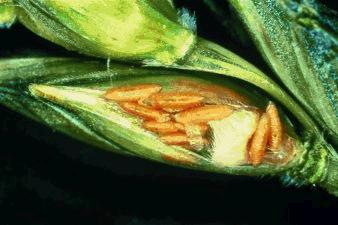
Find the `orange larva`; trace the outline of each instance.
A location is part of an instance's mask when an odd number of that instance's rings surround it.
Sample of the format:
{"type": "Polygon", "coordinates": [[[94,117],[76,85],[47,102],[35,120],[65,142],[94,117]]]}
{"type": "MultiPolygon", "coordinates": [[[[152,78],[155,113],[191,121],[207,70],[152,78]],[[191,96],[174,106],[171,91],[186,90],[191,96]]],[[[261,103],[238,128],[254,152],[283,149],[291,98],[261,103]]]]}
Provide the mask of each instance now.
{"type": "MultiPolygon", "coordinates": [[[[181,91],[177,90],[169,92],[161,92],[162,86],[155,84],[143,84],[124,87],[112,88],[105,93],[104,97],[109,100],[113,100],[118,102],[122,109],[129,113],[144,119],[143,128],[158,134],[161,141],[169,145],[182,147],[188,149],[197,151],[202,149],[210,143],[205,137],[208,127],[208,122],[215,120],[220,120],[225,118],[233,112],[234,108],[221,101],[221,96],[241,102],[247,102],[240,95],[231,90],[209,86],[193,86],[196,84],[185,84],[184,82],[181,91]]],[[[257,128],[248,145],[248,153],[249,161],[255,166],[262,163],[267,147],[273,151],[278,151],[283,143],[283,129],[281,120],[277,108],[273,103],[269,103],[265,113],[263,113],[258,122],[257,128]]],[[[169,161],[181,162],[186,161],[178,157],[174,156],[162,155],[169,161]]]]}
{"type": "Polygon", "coordinates": [[[176,132],[180,131],[184,131],[184,127],[182,124],[170,121],[161,123],[162,122],[152,121],[147,121],[143,123],[143,127],[148,130],[161,134],[173,133],[176,132]]]}
{"type": "Polygon", "coordinates": [[[148,97],[152,94],[159,92],[163,88],[159,85],[155,84],[139,84],[141,85],[128,86],[122,87],[112,88],[106,91],[105,95],[104,93],[104,98],[109,99],[107,100],[122,101],[137,101],[141,99],[144,99],[148,97]]]}
{"type": "Polygon", "coordinates": [[[230,106],[222,105],[208,105],[204,106],[190,109],[179,113],[174,116],[175,120],[180,123],[186,124],[188,123],[193,124],[206,123],[213,120],[218,120],[223,119],[229,115],[233,112],[232,108],[230,106]]]}
{"type": "Polygon", "coordinates": [[[271,127],[270,134],[268,138],[268,141],[269,149],[273,151],[278,151],[283,139],[283,132],[282,123],[280,119],[277,107],[272,103],[269,103],[268,108],[267,106],[266,112],[269,118],[271,127]]]}
{"type": "Polygon", "coordinates": [[[153,94],[150,98],[150,103],[155,107],[157,107],[169,112],[177,112],[201,105],[203,101],[204,98],[198,94],[190,92],[169,92],[165,93],[159,93],[153,94]]]}
{"type": "Polygon", "coordinates": [[[210,142],[201,136],[199,137],[191,137],[188,135],[184,133],[178,132],[175,133],[173,133],[162,135],[160,136],[160,140],[165,143],[169,145],[174,145],[178,146],[191,150],[200,150],[204,148],[204,146],[208,144],[210,142]]]}
{"type": "Polygon", "coordinates": [[[133,102],[121,102],[120,105],[125,111],[131,114],[141,117],[146,120],[154,120],[158,122],[165,122],[170,121],[170,115],[167,113],[154,109],[144,106],[138,104],[133,102]]]}
{"type": "Polygon", "coordinates": [[[179,132],[175,133],[169,134],[168,135],[164,135],[160,136],[161,141],[169,145],[189,145],[189,139],[187,135],[187,134],[179,132]]]}
{"type": "Polygon", "coordinates": [[[263,159],[265,153],[268,140],[268,137],[270,133],[270,121],[268,116],[265,112],[261,117],[258,123],[257,128],[253,136],[250,144],[249,153],[250,160],[253,165],[257,165],[261,163],[263,159]]]}

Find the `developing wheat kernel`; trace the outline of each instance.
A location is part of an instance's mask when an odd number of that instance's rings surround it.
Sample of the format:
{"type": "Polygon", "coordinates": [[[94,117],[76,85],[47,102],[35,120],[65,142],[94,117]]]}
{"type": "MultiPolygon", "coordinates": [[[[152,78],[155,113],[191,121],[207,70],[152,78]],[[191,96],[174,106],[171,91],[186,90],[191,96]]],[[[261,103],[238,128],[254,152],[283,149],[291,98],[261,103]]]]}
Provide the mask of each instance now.
{"type": "MultiPolygon", "coordinates": [[[[276,105],[270,101],[265,110],[249,105],[246,98],[233,90],[216,86],[198,84],[190,82],[177,82],[171,89],[165,90],[160,84],[140,84],[131,86],[115,87],[107,90],[103,97],[108,101],[115,101],[123,111],[140,119],[140,124],[146,131],[154,133],[162,142],[168,145],[199,153],[207,152],[215,162],[223,166],[232,166],[248,164],[257,166],[263,163],[276,164],[284,164],[291,160],[294,155],[294,139],[288,136],[284,131],[281,119],[276,105]]],[[[162,157],[171,160],[172,156],[162,157]]],[[[179,159],[172,159],[178,162],[179,159]]]]}

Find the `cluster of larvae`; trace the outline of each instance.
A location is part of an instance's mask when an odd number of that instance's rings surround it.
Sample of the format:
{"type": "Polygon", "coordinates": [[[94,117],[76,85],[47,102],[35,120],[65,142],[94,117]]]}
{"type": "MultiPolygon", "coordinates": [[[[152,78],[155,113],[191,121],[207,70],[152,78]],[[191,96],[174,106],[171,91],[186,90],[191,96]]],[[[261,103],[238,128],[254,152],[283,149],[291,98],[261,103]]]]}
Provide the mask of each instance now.
{"type": "Polygon", "coordinates": [[[126,112],[142,119],[142,125],[144,129],[156,133],[159,137],[161,141],[169,145],[178,146],[197,152],[203,151],[212,148],[209,122],[221,120],[225,118],[240,109],[250,110],[257,114],[257,127],[247,143],[246,152],[246,164],[250,164],[257,165],[263,162],[280,163],[283,161],[288,160],[290,151],[293,147],[291,138],[284,138],[287,136],[283,132],[282,123],[276,106],[271,102],[264,111],[258,109],[244,104],[243,97],[232,91],[227,93],[233,95],[228,98],[217,97],[212,90],[201,90],[190,86],[164,91],[161,85],[151,83],[149,84],[142,84],[112,88],[106,91],[104,98],[108,100],[117,102],[122,109],[126,112]],[[286,145],[289,152],[285,153],[286,145]],[[284,149],[282,154],[280,154],[281,149],[284,149]]]}

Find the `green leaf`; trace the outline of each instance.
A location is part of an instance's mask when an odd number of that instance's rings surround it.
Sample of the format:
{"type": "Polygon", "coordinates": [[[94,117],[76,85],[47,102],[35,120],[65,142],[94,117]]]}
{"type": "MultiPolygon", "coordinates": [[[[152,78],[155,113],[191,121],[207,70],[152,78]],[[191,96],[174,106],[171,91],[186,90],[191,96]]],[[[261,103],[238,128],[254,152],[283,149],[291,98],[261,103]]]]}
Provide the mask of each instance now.
{"type": "Polygon", "coordinates": [[[144,0],[140,1],[128,0],[123,1],[119,0],[75,0],[71,1],[65,0],[14,0],[18,5],[17,9],[19,21],[35,33],[49,40],[70,50],[93,56],[104,58],[111,58],[117,60],[142,61],[146,60],[155,61],[165,64],[171,64],[178,58],[183,57],[195,40],[194,34],[188,29],[179,24],[179,18],[176,10],[170,1],[164,1],[144,0]]]}

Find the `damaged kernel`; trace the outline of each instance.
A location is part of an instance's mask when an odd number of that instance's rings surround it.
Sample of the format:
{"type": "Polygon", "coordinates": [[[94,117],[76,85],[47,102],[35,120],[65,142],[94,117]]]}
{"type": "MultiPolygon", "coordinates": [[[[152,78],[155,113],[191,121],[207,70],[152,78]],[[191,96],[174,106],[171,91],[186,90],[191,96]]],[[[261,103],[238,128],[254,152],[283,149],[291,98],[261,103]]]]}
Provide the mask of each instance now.
{"type": "Polygon", "coordinates": [[[204,98],[198,94],[190,92],[183,92],[179,93],[175,92],[169,92],[165,93],[158,93],[151,96],[151,100],[150,101],[152,105],[152,106],[157,107],[169,112],[177,112],[185,110],[194,107],[198,106],[202,104],[204,98]]]}
{"type": "Polygon", "coordinates": [[[187,84],[179,85],[165,92],[161,86],[156,84],[142,84],[131,86],[108,89],[103,98],[116,101],[124,111],[143,119],[142,127],[146,130],[156,133],[161,141],[167,145],[179,147],[196,152],[205,151],[209,152],[214,163],[224,166],[234,166],[248,164],[256,166],[262,163],[286,164],[294,155],[290,148],[295,148],[289,143],[293,143],[291,138],[285,141],[282,124],[277,108],[271,101],[265,110],[244,104],[240,95],[231,90],[201,84],[196,90],[188,88],[187,84]],[[181,86],[181,90],[176,88],[181,86]],[[207,90],[208,95],[204,94],[207,90]]]}
{"type": "Polygon", "coordinates": [[[197,124],[186,124],[185,126],[187,136],[188,135],[190,147],[191,145],[195,151],[196,150],[199,151],[203,149],[205,145],[205,141],[203,137],[204,133],[202,134],[203,131],[202,131],[201,127],[197,124]]]}
{"type": "Polygon", "coordinates": [[[172,133],[160,136],[161,141],[169,145],[173,145],[180,146],[187,149],[197,151],[202,150],[206,144],[207,145],[209,143],[208,140],[207,140],[201,136],[192,137],[187,134],[179,132],[175,133],[172,133]]]}
{"type": "Polygon", "coordinates": [[[188,123],[196,123],[194,124],[202,123],[206,123],[213,120],[218,120],[223,119],[229,115],[233,112],[232,107],[225,105],[208,105],[204,106],[195,108],[176,114],[174,118],[177,122],[185,124],[188,123]]]}

